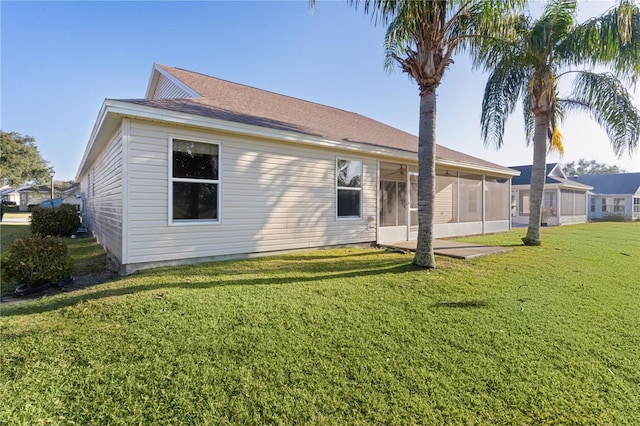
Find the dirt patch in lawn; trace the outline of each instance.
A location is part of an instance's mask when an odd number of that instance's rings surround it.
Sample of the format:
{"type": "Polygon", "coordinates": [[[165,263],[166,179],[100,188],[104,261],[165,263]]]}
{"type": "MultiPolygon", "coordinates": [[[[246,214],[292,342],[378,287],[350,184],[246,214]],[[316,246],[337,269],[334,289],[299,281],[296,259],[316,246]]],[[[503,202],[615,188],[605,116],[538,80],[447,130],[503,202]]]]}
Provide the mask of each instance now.
{"type": "Polygon", "coordinates": [[[20,303],[62,293],[77,291],[82,290],[97,285],[116,280],[121,277],[118,273],[111,271],[99,271],[76,276],[74,276],[74,281],[61,287],[53,287],[36,294],[25,296],[21,296],[7,295],[0,297],[0,303],[6,305],[20,303]]]}

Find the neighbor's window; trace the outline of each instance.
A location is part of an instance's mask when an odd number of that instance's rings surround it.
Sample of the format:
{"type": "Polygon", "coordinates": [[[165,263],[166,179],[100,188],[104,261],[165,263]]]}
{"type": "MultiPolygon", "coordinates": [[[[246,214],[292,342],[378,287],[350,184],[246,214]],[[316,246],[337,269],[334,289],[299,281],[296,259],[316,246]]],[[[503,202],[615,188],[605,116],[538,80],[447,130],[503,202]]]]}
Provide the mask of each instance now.
{"type": "Polygon", "coordinates": [[[623,198],[614,198],[614,203],[613,201],[614,207],[614,213],[624,213],[626,210],[625,199],[623,198]]]}
{"type": "Polygon", "coordinates": [[[362,161],[358,160],[337,159],[337,218],[361,218],[362,194],[362,161]]]}
{"type": "Polygon", "coordinates": [[[219,145],[175,139],[172,142],[172,175],[171,179],[172,191],[172,222],[193,221],[200,221],[215,222],[219,221],[219,145]]]}
{"type": "Polygon", "coordinates": [[[520,215],[522,216],[529,215],[530,213],[530,191],[526,190],[521,190],[520,192],[519,190],[520,200],[520,215]]]}

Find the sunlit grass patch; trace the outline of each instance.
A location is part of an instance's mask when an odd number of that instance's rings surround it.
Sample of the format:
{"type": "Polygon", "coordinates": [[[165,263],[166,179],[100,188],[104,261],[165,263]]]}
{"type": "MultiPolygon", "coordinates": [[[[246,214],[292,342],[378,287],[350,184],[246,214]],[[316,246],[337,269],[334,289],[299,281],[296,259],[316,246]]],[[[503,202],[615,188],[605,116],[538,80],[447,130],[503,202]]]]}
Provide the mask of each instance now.
{"type": "MultiPolygon", "coordinates": [[[[637,267],[640,256],[640,224],[587,224],[544,230],[542,247],[515,247],[512,253],[466,261],[438,257],[438,270],[426,271],[411,267],[411,256],[372,249],[345,249],[309,252],[241,261],[221,262],[144,271],[115,282],[2,309],[0,353],[0,419],[9,424],[57,423],[228,424],[232,423],[427,424],[634,424],[640,409],[640,312],[637,267]]],[[[514,244],[524,231],[469,239],[490,244],[514,244]]]]}

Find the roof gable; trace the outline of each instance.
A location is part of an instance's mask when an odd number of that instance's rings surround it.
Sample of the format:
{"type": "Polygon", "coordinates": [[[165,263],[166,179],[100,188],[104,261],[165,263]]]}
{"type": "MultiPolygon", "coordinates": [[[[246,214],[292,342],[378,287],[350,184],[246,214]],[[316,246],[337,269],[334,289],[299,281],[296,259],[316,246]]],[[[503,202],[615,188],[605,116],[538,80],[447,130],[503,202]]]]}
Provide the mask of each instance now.
{"type": "MultiPolygon", "coordinates": [[[[154,64],[145,99],[106,100],[100,112],[78,171],[78,177],[95,158],[103,141],[117,126],[121,117],[135,117],[194,125],[251,135],[267,133],[274,137],[291,141],[299,140],[324,146],[328,143],[342,146],[347,149],[371,154],[387,150],[386,156],[413,157],[418,152],[418,140],[416,136],[359,114],[223,80],[186,70],[154,64]]],[[[510,177],[518,172],[494,163],[437,145],[436,150],[436,161],[441,165],[474,171],[484,171],[510,177]]]]}
{"type": "MultiPolygon", "coordinates": [[[[127,100],[127,102],[246,124],[293,132],[340,141],[373,145],[417,153],[418,147],[418,140],[416,136],[359,114],[332,107],[223,80],[195,72],[163,65],[156,65],[153,70],[169,76],[202,97],[195,99],[127,100]]],[[[438,158],[497,169],[512,174],[510,170],[502,166],[438,145],[436,149],[438,158]]]]}
{"type": "Polygon", "coordinates": [[[180,80],[176,78],[162,66],[155,63],[152,72],[145,96],[145,99],[155,99],[194,98],[201,97],[201,95],[180,80]]]}
{"type": "MultiPolygon", "coordinates": [[[[545,185],[558,185],[562,187],[566,187],[586,190],[590,190],[591,186],[568,179],[562,170],[558,163],[548,163],[546,166],[546,172],[545,185]]],[[[520,171],[520,176],[514,177],[512,180],[512,185],[531,185],[532,165],[526,165],[524,166],[510,166],[510,168],[515,170],[520,171]]]]}

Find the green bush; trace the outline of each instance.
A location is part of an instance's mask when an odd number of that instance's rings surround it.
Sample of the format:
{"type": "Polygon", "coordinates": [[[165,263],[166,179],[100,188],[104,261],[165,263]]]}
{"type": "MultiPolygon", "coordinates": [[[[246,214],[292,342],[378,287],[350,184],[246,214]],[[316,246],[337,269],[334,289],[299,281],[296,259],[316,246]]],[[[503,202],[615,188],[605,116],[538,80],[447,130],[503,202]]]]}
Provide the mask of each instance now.
{"type": "Polygon", "coordinates": [[[628,220],[624,213],[605,213],[605,215],[601,218],[597,219],[593,219],[594,221],[601,222],[627,222],[628,220]]]}
{"type": "Polygon", "coordinates": [[[70,277],[72,270],[72,260],[68,253],[66,244],[61,238],[50,237],[33,237],[25,239],[16,239],[7,251],[2,261],[3,280],[18,284],[24,284],[28,287],[33,287],[47,283],[57,283],[70,277]]]}
{"type": "Polygon", "coordinates": [[[80,219],[76,206],[71,204],[63,204],[57,208],[50,208],[34,207],[31,217],[31,232],[33,235],[46,236],[69,236],[76,232],[80,226],[80,219]]]}

